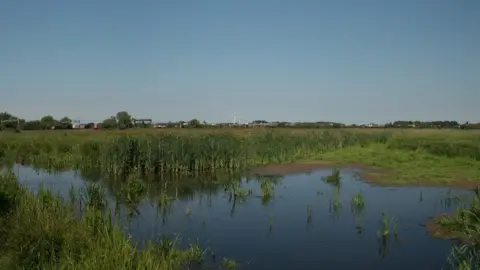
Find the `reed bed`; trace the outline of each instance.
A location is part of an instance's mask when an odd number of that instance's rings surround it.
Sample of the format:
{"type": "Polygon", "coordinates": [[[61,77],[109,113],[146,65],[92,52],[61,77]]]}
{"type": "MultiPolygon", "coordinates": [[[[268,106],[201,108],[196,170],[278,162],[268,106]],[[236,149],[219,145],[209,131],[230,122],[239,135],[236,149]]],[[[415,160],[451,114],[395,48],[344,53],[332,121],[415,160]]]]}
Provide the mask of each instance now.
{"type": "Polygon", "coordinates": [[[373,132],[334,130],[292,130],[250,131],[246,130],[230,131],[215,130],[215,132],[202,129],[170,132],[146,132],[142,133],[138,130],[126,133],[116,132],[39,132],[4,135],[0,134],[0,159],[4,162],[30,164],[45,168],[62,169],[94,168],[104,173],[116,175],[137,173],[146,174],[189,174],[194,175],[221,170],[239,171],[252,166],[273,163],[282,163],[319,158],[322,154],[336,149],[360,146],[368,149],[368,144],[382,145],[391,150],[425,151],[434,155],[454,158],[458,157],[476,160],[480,159],[480,134],[457,131],[437,131],[427,136],[422,132],[377,130],[373,132]]]}
{"type": "Polygon", "coordinates": [[[148,134],[142,135],[126,135],[99,137],[88,137],[64,135],[49,135],[39,136],[34,139],[28,139],[24,137],[10,137],[0,140],[0,148],[3,152],[4,159],[33,164],[42,164],[46,167],[92,167],[100,169],[104,172],[115,175],[137,173],[147,174],[151,173],[194,174],[219,170],[241,170],[253,165],[288,162],[315,157],[330,150],[357,145],[365,146],[371,143],[386,143],[390,135],[381,133],[373,134],[342,132],[313,132],[297,134],[273,131],[240,136],[233,134],[180,135],[166,134],[160,136],[148,134]]]}

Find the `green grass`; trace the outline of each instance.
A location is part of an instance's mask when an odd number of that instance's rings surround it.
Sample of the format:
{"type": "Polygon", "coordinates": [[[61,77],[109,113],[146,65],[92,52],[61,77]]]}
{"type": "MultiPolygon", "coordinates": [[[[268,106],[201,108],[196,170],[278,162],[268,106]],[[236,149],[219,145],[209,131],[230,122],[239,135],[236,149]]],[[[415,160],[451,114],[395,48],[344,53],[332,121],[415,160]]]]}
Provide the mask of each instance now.
{"type": "Polygon", "coordinates": [[[339,163],[353,163],[366,165],[374,168],[385,169],[389,171],[379,171],[370,173],[366,172],[365,176],[373,179],[377,183],[398,185],[407,184],[423,184],[450,185],[460,180],[480,181],[480,162],[466,157],[450,157],[434,155],[425,150],[421,149],[415,151],[394,149],[389,148],[384,144],[373,144],[366,147],[355,146],[347,148],[338,149],[319,155],[316,159],[339,163]]]}
{"type": "Polygon", "coordinates": [[[0,237],[0,269],[143,269],[179,269],[191,263],[202,264],[205,253],[198,245],[192,245],[183,251],[176,246],[176,242],[164,237],[155,243],[151,242],[147,243],[138,251],[137,244],[113,222],[110,215],[104,214],[110,211],[106,207],[100,188],[91,185],[83,196],[73,198],[69,201],[65,201],[47,190],[40,189],[35,196],[18,184],[15,176],[12,173],[0,176],[0,237]],[[83,207],[80,217],[76,210],[79,204],[81,199],[83,207]]]}

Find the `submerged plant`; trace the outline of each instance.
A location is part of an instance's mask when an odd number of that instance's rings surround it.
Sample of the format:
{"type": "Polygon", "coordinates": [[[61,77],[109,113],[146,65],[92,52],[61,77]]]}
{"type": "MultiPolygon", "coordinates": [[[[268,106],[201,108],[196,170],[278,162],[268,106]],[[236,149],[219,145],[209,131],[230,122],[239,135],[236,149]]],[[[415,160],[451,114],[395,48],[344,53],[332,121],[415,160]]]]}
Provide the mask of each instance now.
{"type": "Polygon", "coordinates": [[[363,231],[363,212],[365,205],[364,199],[360,191],[352,197],[351,202],[351,210],[354,215],[355,219],[355,226],[358,234],[361,234],[363,231]]]}
{"type": "Polygon", "coordinates": [[[87,184],[81,191],[80,198],[82,203],[84,207],[89,208],[100,210],[104,210],[107,206],[105,191],[100,185],[96,184],[87,184]]]}
{"type": "Polygon", "coordinates": [[[334,168],[332,171],[332,172],[330,175],[323,177],[323,180],[328,183],[335,185],[339,185],[340,183],[341,178],[340,173],[340,169],[338,168],[334,168]]]}
{"type": "Polygon", "coordinates": [[[364,199],[361,192],[358,192],[353,196],[351,200],[351,204],[352,210],[356,212],[360,212],[364,208],[365,204],[364,199]]]}
{"type": "Polygon", "coordinates": [[[223,258],[222,263],[223,267],[224,267],[228,270],[234,270],[238,268],[238,266],[237,262],[231,259],[223,258]]]}
{"type": "Polygon", "coordinates": [[[381,228],[378,232],[378,235],[381,236],[386,236],[390,235],[392,229],[391,227],[393,222],[394,230],[394,231],[397,235],[396,224],[395,219],[394,217],[390,218],[384,213],[382,213],[382,217],[381,228]]]}
{"type": "Polygon", "coordinates": [[[273,214],[269,214],[268,219],[269,217],[269,232],[271,232],[273,228],[273,214]]]}
{"type": "Polygon", "coordinates": [[[311,204],[307,204],[307,217],[306,224],[307,230],[311,227],[313,218],[312,215],[312,209],[310,205],[311,204]]]}
{"type": "Polygon", "coordinates": [[[360,213],[355,216],[355,226],[357,233],[358,234],[362,234],[363,230],[363,215],[360,213]]]}
{"type": "Polygon", "coordinates": [[[379,244],[378,249],[378,253],[381,258],[385,258],[388,253],[389,237],[392,233],[392,224],[393,226],[393,233],[396,240],[398,236],[398,233],[397,224],[394,217],[390,218],[384,213],[382,211],[381,229],[377,231],[378,243],[379,244]]]}
{"type": "Polygon", "coordinates": [[[332,198],[331,200],[330,198],[330,203],[329,210],[331,214],[332,212],[332,217],[337,217],[341,208],[342,208],[342,202],[340,198],[340,187],[338,186],[334,188],[334,192],[332,198]]]}
{"type": "Polygon", "coordinates": [[[262,205],[266,205],[274,198],[274,194],[275,186],[280,183],[282,179],[278,177],[269,177],[263,176],[259,178],[261,193],[261,195],[262,205]]]}

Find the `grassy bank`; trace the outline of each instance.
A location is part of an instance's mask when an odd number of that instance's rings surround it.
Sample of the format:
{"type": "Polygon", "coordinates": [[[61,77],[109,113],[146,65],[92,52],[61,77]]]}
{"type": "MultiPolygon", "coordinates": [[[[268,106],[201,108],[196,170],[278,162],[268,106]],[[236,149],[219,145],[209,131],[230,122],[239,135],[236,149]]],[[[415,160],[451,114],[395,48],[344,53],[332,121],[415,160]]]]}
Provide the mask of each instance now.
{"type": "Polygon", "coordinates": [[[457,269],[467,270],[480,268],[480,189],[476,188],[474,191],[474,195],[471,203],[458,208],[455,213],[448,215],[442,215],[434,218],[427,223],[427,231],[433,236],[441,238],[455,239],[459,240],[461,244],[453,248],[449,257],[449,261],[451,265],[457,266],[457,269]]]}
{"type": "Polygon", "coordinates": [[[17,180],[13,174],[0,175],[0,269],[155,269],[185,269],[190,265],[202,265],[205,254],[200,247],[193,245],[184,250],[178,249],[170,239],[160,238],[155,244],[147,243],[142,249],[138,250],[136,245],[112,220],[111,216],[105,213],[109,211],[101,194],[101,190],[92,185],[83,196],[71,196],[68,202],[46,190],[39,190],[36,196],[17,184],[17,180]]]}
{"type": "Polygon", "coordinates": [[[333,162],[363,164],[374,168],[387,169],[376,172],[370,172],[366,171],[364,175],[366,179],[374,183],[388,185],[431,185],[448,186],[473,187],[480,183],[480,161],[470,158],[464,156],[450,157],[443,155],[433,154],[426,149],[419,148],[415,150],[409,150],[392,148],[385,144],[372,144],[366,148],[357,146],[331,151],[319,156],[319,159],[333,162]]]}

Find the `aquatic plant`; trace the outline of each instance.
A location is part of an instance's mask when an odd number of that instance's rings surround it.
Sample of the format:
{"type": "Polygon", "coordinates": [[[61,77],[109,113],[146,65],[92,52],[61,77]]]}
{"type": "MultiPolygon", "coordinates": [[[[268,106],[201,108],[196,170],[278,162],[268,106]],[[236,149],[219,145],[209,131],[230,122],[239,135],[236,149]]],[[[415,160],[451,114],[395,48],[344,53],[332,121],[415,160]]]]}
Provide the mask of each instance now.
{"type": "Polygon", "coordinates": [[[395,217],[389,218],[387,214],[383,213],[382,214],[381,228],[378,232],[379,238],[380,236],[384,237],[390,235],[392,229],[391,227],[393,223],[394,231],[395,235],[398,235],[398,233],[395,217]]]}
{"type": "Polygon", "coordinates": [[[361,192],[358,192],[352,197],[351,202],[351,206],[352,210],[357,212],[361,211],[364,207],[365,205],[364,199],[361,192]]]}
{"type": "Polygon", "coordinates": [[[388,253],[389,237],[391,235],[392,227],[393,224],[393,232],[395,239],[398,239],[398,230],[396,221],[394,217],[389,218],[388,215],[382,212],[381,228],[377,231],[378,245],[378,253],[381,258],[385,258],[388,253]]]}
{"type": "Polygon", "coordinates": [[[461,196],[456,196],[452,194],[452,190],[450,189],[448,189],[440,201],[440,205],[444,207],[449,208],[456,204],[460,203],[464,201],[464,198],[460,197],[461,196]]]}
{"type": "Polygon", "coordinates": [[[363,214],[361,213],[359,213],[355,215],[355,226],[357,233],[358,234],[362,234],[363,230],[363,214]]]}
{"type": "Polygon", "coordinates": [[[340,198],[340,187],[338,186],[337,185],[334,189],[334,191],[331,199],[330,200],[329,210],[331,214],[332,212],[332,217],[337,217],[341,208],[342,208],[342,202],[340,198]]]}
{"type": "Polygon", "coordinates": [[[339,185],[340,183],[341,178],[340,173],[340,169],[338,168],[334,168],[331,174],[324,177],[323,176],[323,180],[327,183],[329,183],[335,185],[339,185]]]}
{"type": "Polygon", "coordinates": [[[233,260],[225,258],[223,258],[222,263],[223,267],[224,267],[228,270],[234,270],[238,268],[238,263],[233,260]]]}
{"type": "Polygon", "coordinates": [[[363,231],[363,212],[365,205],[364,199],[362,194],[359,190],[352,198],[350,204],[351,210],[354,215],[355,219],[355,227],[357,231],[358,234],[361,234],[363,231]]]}
{"type": "Polygon", "coordinates": [[[269,202],[272,197],[274,196],[274,192],[275,184],[268,180],[260,180],[260,185],[262,201],[264,205],[269,202]]]}
{"type": "Polygon", "coordinates": [[[243,188],[236,186],[235,185],[234,194],[237,197],[243,197],[241,198],[249,196],[250,192],[250,191],[244,188],[243,188]]]}
{"type": "Polygon", "coordinates": [[[273,228],[273,214],[271,214],[273,213],[269,214],[268,219],[269,217],[269,232],[271,232],[273,228]]]}
{"type": "Polygon", "coordinates": [[[312,213],[312,209],[310,204],[308,204],[307,207],[307,213],[306,226],[307,230],[311,228],[313,219],[312,213]]]}

